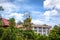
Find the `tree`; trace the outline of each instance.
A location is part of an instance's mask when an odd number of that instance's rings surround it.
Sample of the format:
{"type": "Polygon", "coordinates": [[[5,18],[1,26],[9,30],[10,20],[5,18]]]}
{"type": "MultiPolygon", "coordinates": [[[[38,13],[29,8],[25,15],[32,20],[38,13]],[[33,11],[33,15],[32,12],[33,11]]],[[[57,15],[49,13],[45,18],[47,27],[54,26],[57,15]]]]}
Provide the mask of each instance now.
{"type": "Polygon", "coordinates": [[[23,27],[26,27],[26,30],[31,30],[32,25],[30,16],[26,18],[23,23],[23,27]]]}
{"type": "Polygon", "coordinates": [[[4,28],[2,27],[0,27],[0,39],[2,37],[4,30],[4,28]]]}
{"type": "Polygon", "coordinates": [[[38,39],[43,40],[49,40],[48,37],[49,36],[44,35],[40,35],[40,38],[38,39]]]}
{"type": "Polygon", "coordinates": [[[15,30],[11,30],[11,28],[9,27],[6,29],[5,30],[2,36],[1,40],[17,40],[17,36],[15,32],[15,30]]]}
{"type": "Polygon", "coordinates": [[[1,28],[4,24],[1,19],[0,21],[0,26],[1,28]]]}
{"type": "Polygon", "coordinates": [[[13,28],[16,26],[15,19],[14,18],[10,18],[9,20],[10,24],[10,27],[14,27],[13,28]]]}
{"type": "Polygon", "coordinates": [[[33,32],[26,30],[25,30],[21,33],[25,36],[22,37],[24,37],[28,40],[32,40],[33,38],[33,32]]]}
{"type": "MultiPolygon", "coordinates": [[[[4,11],[3,7],[1,5],[0,7],[0,11],[4,11]]],[[[1,14],[0,12],[0,14],[0,21],[2,17],[1,14]]]]}
{"type": "Polygon", "coordinates": [[[60,40],[60,27],[56,25],[55,25],[53,29],[50,31],[49,35],[49,39],[52,40],[60,40]]]}
{"type": "Polygon", "coordinates": [[[11,25],[7,28],[5,30],[2,36],[2,40],[17,40],[17,36],[15,28],[14,28],[16,24],[15,21],[15,19],[14,18],[10,18],[9,22],[10,24],[11,25]]]}
{"type": "Polygon", "coordinates": [[[26,30],[31,30],[32,24],[31,22],[32,18],[31,19],[30,14],[31,13],[27,14],[27,18],[23,21],[23,27],[26,27],[26,30]]]}
{"type": "MultiPolygon", "coordinates": [[[[0,13],[0,26],[3,26],[4,24],[2,21],[2,17],[0,13]]],[[[4,11],[4,10],[2,6],[0,6],[0,11],[4,11]]]]}
{"type": "Polygon", "coordinates": [[[20,37],[23,37],[19,35],[21,35],[18,28],[14,27],[16,26],[15,19],[14,18],[10,18],[9,23],[10,21],[10,26],[6,28],[4,32],[3,33],[1,40],[22,40],[22,38],[20,37]]]}

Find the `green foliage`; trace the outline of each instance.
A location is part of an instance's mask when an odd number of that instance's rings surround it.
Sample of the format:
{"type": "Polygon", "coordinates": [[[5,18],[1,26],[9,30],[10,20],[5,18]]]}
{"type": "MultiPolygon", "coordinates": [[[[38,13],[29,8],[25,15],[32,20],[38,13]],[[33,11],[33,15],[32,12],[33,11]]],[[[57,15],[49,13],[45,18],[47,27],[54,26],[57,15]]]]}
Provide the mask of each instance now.
{"type": "Polygon", "coordinates": [[[43,35],[45,36],[38,34],[34,33],[34,31],[33,30],[27,31],[29,30],[20,30],[16,28],[12,28],[14,29],[12,31],[11,27],[7,27],[9,28],[5,29],[3,34],[1,40],[47,40],[47,36],[43,35]]]}
{"type": "MultiPolygon", "coordinates": [[[[10,26],[8,28],[4,29],[5,28],[0,28],[0,40],[60,40],[60,26],[55,25],[54,27],[50,32],[48,36],[35,33],[33,30],[30,30],[32,23],[31,22],[31,18],[29,17],[25,19],[23,24],[25,25],[22,25],[28,29],[26,30],[20,30],[19,28],[15,28],[16,22],[15,24],[15,20],[16,19],[12,18],[8,21],[10,21],[10,26]]],[[[1,23],[1,22],[0,21],[0,23],[1,23]]]]}
{"type": "Polygon", "coordinates": [[[33,39],[33,35],[32,31],[28,31],[26,30],[22,32],[23,36],[24,37],[28,39],[33,39]]]}
{"type": "Polygon", "coordinates": [[[29,17],[28,17],[24,20],[23,25],[25,28],[26,26],[26,30],[31,30],[32,23],[31,22],[32,19],[29,17]]]}
{"type": "Polygon", "coordinates": [[[0,26],[3,26],[4,24],[1,19],[0,21],[0,26]]]}
{"type": "Polygon", "coordinates": [[[10,26],[9,28],[7,28],[4,32],[2,36],[2,40],[16,40],[16,38],[17,38],[14,30],[11,30],[10,26]]]}
{"type": "Polygon", "coordinates": [[[10,18],[9,23],[10,21],[10,27],[14,27],[16,25],[15,20],[14,18],[10,18]]]}
{"type": "Polygon", "coordinates": [[[34,35],[34,40],[48,40],[48,36],[44,35],[42,35],[34,33],[33,37],[34,35]]]}
{"type": "Polygon", "coordinates": [[[56,25],[55,25],[53,29],[52,31],[51,29],[49,36],[50,40],[60,40],[60,27],[56,25]]]}
{"type": "Polygon", "coordinates": [[[40,40],[50,40],[47,38],[49,37],[45,35],[41,35],[40,38],[40,40]]]}
{"type": "MultiPolygon", "coordinates": [[[[4,24],[1,19],[2,17],[0,13],[0,26],[3,26],[4,24]]],[[[4,11],[4,10],[2,6],[0,6],[0,11],[4,11]]]]}
{"type": "Polygon", "coordinates": [[[5,29],[1,27],[0,30],[0,39],[2,37],[4,30],[5,29]]]}

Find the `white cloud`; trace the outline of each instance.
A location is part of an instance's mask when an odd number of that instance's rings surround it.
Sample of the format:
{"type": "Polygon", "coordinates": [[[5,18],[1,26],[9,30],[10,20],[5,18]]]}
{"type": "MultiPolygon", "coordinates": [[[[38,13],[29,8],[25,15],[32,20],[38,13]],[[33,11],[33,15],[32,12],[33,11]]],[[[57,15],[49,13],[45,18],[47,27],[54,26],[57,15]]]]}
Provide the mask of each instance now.
{"type": "MultiPolygon", "coordinates": [[[[10,19],[8,18],[14,17],[16,20],[16,22],[20,20],[22,21],[23,19],[23,15],[25,14],[20,13],[16,13],[19,12],[20,9],[27,9],[31,9],[31,7],[26,5],[23,5],[26,7],[20,6],[22,5],[17,5],[7,1],[8,0],[1,0],[0,7],[1,5],[4,9],[5,10],[1,13],[3,18],[10,19]],[[21,7],[22,7],[23,8],[21,8],[21,7]]],[[[15,0],[16,2],[19,1],[27,1],[25,0],[15,0]]]]}
{"type": "Polygon", "coordinates": [[[21,2],[23,1],[27,1],[25,0],[15,0],[21,2]]]}
{"type": "Polygon", "coordinates": [[[41,14],[41,12],[39,11],[31,11],[32,16],[40,16],[41,14]]]}
{"type": "Polygon", "coordinates": [[[39,20],[40,19],[38,19],[32,20],[32,23],[37,24],[44,24],[44,22],[39,20]]]}
{"type": "Polygon", "coordinates": [[[49,21],[50,17],[53,16],[57,15],[58,13],[58,11],[56,10],[48,10],[50,11],[45,11],[44,16],[45,16],[45,20],[48,21],[49,21]]]}
{"type": "Polygon", "coordinates": [[[39,19],[39,18],[43,16],[42,12],[38,11],[31,11],[31,16],[39,19]]]}
{"type": "Polygon", "coordinates": [[[26,4],[22,6],[25,10],[30,10],[30,12],[32,8],[33,10],[33,6],[27,5],[26,4]]]}
{"type": "Polygon", "coordinates": [[[5,0],[0,0],[0,3],[4,1],[5,0]]]}
{"type": "Polygon", "coordinates": [[[44,3],[44,8],[49,9],[53,9],[51,10],[45,11],[44,16],[47,18],[45,19],[49,21],[50,17],[58,14],[58,10],[55,9],[60,9],[60,0],[45,0],[44,3]]]}
{"type": "Polygon", "coordinates": [[[42,12],[38,11],[32,11],[33,14],[40,14],[42,12]]]}
{"type": "Polygon", "coordinates": [[[16,5],[9,2],[3,2],[5,3],[0,3],[0,7],[1,5],[4,9],[5,10],[1,13],[3,18],[10,19],[8,18],[14,17],[16,20],[16,22],[20,20],[22,20],[23,16],[24,15],[20,13],[16,13],[18,12],[20,7],[19,7],[16,5]]]}
{"type": "Polygon", "coordinates": [[[0,0],[0,3],[5,2],[9,2],[11,0],[0,0]]]}
{"type": "Polygon", "coordinates": [[[16,22],[24,20],[23,19],[24,14],[18,13],[12,13],[7,17],[11,17],[15,18],[16,22]]]}
{"type": "Polygon", "coordinates": [[[59,9],[60,11],[60,0],[45,0],[44,3],[44,7],[47,9],[54,9],[52,8],[59,9]]]}
{"type": "Polygon", "coordinates": [[[12,13],[8,15],[6,13],[5,17],[3,14],[3,17],[7,19],[11,18],[15,18],[16,22],[24,20],[23,19],[24,14],[18,13],[12,13]]]}
{"type": "Polygon", "coordinates": [[[0,4],[2,1],[3,0],[0,0],[0,4]]]}
{"type": "Polygon", "coordinates": [[[0,7],[1,5],[4,9],[5,13],[10,13],[14,11],[15,11],[15,12],[19,10],[19,7],[18,6],[8,2],[4,2],[6,3],[0,3],[0,7]]]}
{"type": "Polygon", "coordinates": [[[14,0],[14,3],[23,3],[28,2],[28,0],[14,0]]]}

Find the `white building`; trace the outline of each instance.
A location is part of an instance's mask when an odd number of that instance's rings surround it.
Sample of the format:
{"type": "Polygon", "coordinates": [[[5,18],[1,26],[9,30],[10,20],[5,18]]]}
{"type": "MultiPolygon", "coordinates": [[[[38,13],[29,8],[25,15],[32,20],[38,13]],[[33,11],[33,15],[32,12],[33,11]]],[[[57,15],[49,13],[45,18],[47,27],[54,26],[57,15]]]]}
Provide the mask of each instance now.
{"type": "MultiPolygon", "coordinates": [[[[42,34],[48,35],[49,32],[52,27],[47,25],[32,25],[32,30],[36,31],[34,32],[44,35],[42,34]]],[[[22,30],[26,30],[26,28],[21,25],[19,25],[19,28],[22,30]]]]}
{"type": "Polygon", "coordinates": [[[48,35],[48,34],[50,30],[51,26],[45,25],[33,25],[32,28],[35,32],[43,35],[43,34],[48,35]]]}

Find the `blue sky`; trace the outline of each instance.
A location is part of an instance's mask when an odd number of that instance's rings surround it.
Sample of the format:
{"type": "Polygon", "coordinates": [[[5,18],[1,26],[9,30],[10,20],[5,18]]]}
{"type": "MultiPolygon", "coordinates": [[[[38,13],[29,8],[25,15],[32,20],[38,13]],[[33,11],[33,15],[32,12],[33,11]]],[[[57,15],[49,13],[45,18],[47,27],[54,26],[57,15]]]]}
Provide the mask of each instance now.
{"type": "Polygon", "coordinates": [[[14,17],[16,21],[16,22],[24,20],[25,17],[23,16],[28,13],[25,11],[29,11],[32,19],[32,22],[35,24],[44,24],[53,25],[51,26],[60,24],[60,0],[0,0],[0,7],[1,5],[4,9],[4,11],[0,11],[1,14],[3,18],[10,19],[8,18],[14,17]],[[53,2],[52,3],[52,1],[53,1],[53,2]]]}

